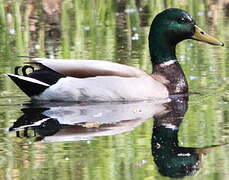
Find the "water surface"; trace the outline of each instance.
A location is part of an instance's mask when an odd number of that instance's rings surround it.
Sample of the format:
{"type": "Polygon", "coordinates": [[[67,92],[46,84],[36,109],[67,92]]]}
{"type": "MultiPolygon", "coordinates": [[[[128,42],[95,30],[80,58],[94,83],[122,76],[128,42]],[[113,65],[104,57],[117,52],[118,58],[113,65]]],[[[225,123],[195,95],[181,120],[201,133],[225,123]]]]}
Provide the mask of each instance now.
{"type": "Polygon", "coordinates": [[[38,2],[16,1],[8,1],[0,2],[0,74],[14,72],[14,67],[28,60],[16,56],[27,55],[39,57],[83,59],[102,59],[131,65],[150,72],[151,66],[149,59],[147,37],[152,18],[163,9],[169,7],[175,7],[186,9],[203,29],[217,37],[225,43],[225,47],[217,47],[189,40],[178,45],[177,50],[178,57],[187,77],[191,93],[188,101],[184,96],[169,102],[153,102],[144,104],[112,104],[106,103],[72,104],[32,103],[10,80],[3,76],[0,77],[0,175],[1,179],[120,179],[159,179],[183,177],[187,179],[229,179],[229,158],[228,154],[229,146],[224,144],[229,143],[229,120],[228,57],[229,22],[228,9],[228,1],[188,1],[184,0],[168,1],[118,1],[94,1],[90,3],[77,1],[62,1],[56,8],[51,14],[47,4],[38,2]]]}

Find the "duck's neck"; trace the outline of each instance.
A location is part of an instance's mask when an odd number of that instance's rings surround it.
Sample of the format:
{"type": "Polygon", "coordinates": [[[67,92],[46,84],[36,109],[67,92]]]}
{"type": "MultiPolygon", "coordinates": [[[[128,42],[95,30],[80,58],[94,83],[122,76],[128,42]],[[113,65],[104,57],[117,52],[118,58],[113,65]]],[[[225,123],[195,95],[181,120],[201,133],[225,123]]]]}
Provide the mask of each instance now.
{"type": "Polygon", "coordinates": [[[153,64],[160,64],[168,61],[173,59],[177,59],[176,57],[176,53],[175,48],[176,50],[176,45],[172,43],[168,42],[167,41],[166,37],[162,36],[164,37],[159,36],[162,38],[149,39],[149,46],[151,59],[153,64]]]}
{"type": "Polygon", "coordinates": [[[170,95],[187,93],[188,91],[188,85],[183,71],[180,65],[176,59],[176,44],[180,41],[178,40],[171,40],[174,38],[169,38],[164,34],[160,31],[155,31],[158,30],[152,27],[151,28],[151,29],[149,37],[149,46],[152,64],[153,64],[153,74],[154,74],[158,76],[162,76],[165,81],[162,82],[168,89],[170,95]]]}
{"type": "Polygon", "coordinates": [[[153,74],[155,74],[157,76],[162,76],[164,80],[165,79],[162,83],[166,86],[169,92],[169,95],[180,94],[188,93],[188,84],[183,71],[180,65],[177,60],[171,60],[169,61],[164,62],[166,63],[157,64],[153,64],[153,74]]]}
{"type": "Polygon", "coordinates": [[[152,24],[150,30],[148,39],[149,43],[149,45],[150,55],[153,62],[153,64],[159,64],[168,61],[172,59],[177,59],[176,56],[176,45],[180,40],[181,39],[177,37],[175,38],[174,39],[175,35],[172,35],[165,32],[165,29],[162,28],[163,26],[164,25],[152,24]],[[158,26],[162,27],[160,28],[156,27],[158,26]]]}

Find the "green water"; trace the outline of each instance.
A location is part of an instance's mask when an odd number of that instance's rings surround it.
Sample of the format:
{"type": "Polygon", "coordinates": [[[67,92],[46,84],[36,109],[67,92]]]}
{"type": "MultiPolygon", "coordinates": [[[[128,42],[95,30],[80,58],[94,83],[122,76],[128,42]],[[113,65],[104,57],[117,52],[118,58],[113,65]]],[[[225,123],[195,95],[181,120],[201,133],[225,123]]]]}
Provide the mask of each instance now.
{"type": "MultiPolygon", "coordinates": [[[[190,40],[185,41],[177,46],[177,56],[185,72],[192,94],[189,98],[187,112],[179,110],[179,131],[170,135],[176,140],[178,132],[179,145],[178,149],[190,147],[197,151],[197,148],[209,147],[205,154],[198,153],[198,170],[191,175],[183,179],[229,179],[229,145],[210,148],[215,145],[227,144],[229,140],[229,99],[228,68],[229,48],[228,44],[229,34],[229,1],[205,0],[201,1],[189,0],[169,0],[161,1],[157,0],[127,1],[99,0],[101,1],[65,0],[61,1],[56,13],[48,16],[44,11],[46,6],[39,1],[23,1],[17,0],[6,1],[0,0],[0,74],[13,73],[15,66],[21,65],[28,59],[18,58],[19,55],[27,55],[39,57],[83,59],[100,59],[118,62],[137,67],[148,72],[151,70],[147,38],[149,27],[153,17],[162,10],[169,7],[177,7],[187,10],[197,22],[199,26],[225,43],[225,47],[217,47],[190,40]]],[[[0,179],[62,179],[107,180],[116,179],[135,180],[170,179],[158,172],[159,167],[152,155],[152,150],[156,152],[151,143],[152,136],[171,136],[159,126],[159,135],[155,129],[158,116],[153,117],[147,116],[141,119],[131,119],[130,124],[120,123],[92,128],[85,128],[88,124],[82,123],[78,126],[64,125],[48,136],[43,137],[40,129],[32,128],[21,130],[16,136],[16,132],[9,132],[9,128],[23,115],[22,108],[31,109],[30,101],[11,81],[4,76],[0,76],[0,179]],[[119,127],[125,127],[122,132],[119,127]]],[[[104,109],[112,109],[109,104],[78,104],[74,105],[64,104],[33,104],[32,108],[45,107],[60,107],[60,113],[66,108],[70,107],[79,108],[81,113],[78,119],[84,118],[85,108],[90,108],[98,118],[104,109]]],[[[112,121],[116,111],[126,115],[124,120],[128,120],[127,107],[122,104],[115,110],[103,117],[106,121],[112,121]]],[[[25,118],[34,122],[43,116],[33,109],[32,113],[25,118]]],[[[165,121],[172,120],[175,115],[166,115],[165,121]]],[[[186,104],[173,107],[186,108],[186,104]]],[[[57,117],[50,122],[62,119],[57,117]]],[[[136,107],[144,112],[144,108],[136,107]]],[[[160,159],[160,163],[167,163],[160,159]]],[[[78,116],[74,114],[73,110],[73,118],[78,116]]],[[[72,113],[68,111],[64,115],[72,113]]],[[[52,116],[56,115],[54,110],[52,116]]],[[[155,108],[159,106],[151,105],[155,108]]]]}

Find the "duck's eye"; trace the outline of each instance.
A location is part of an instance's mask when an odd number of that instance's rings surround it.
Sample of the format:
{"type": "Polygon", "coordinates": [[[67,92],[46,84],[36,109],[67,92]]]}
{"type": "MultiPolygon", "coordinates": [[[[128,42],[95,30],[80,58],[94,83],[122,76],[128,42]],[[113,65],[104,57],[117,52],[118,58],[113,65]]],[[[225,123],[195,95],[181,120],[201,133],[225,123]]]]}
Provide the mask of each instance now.
{"type": "Polygon", "coordinates": [[[181,17],[180,19],[179,17],[178,21],[177,19],[178,23],[183,24],[191,23],[192,21],[192,19],[188,18],[181,17]]]}

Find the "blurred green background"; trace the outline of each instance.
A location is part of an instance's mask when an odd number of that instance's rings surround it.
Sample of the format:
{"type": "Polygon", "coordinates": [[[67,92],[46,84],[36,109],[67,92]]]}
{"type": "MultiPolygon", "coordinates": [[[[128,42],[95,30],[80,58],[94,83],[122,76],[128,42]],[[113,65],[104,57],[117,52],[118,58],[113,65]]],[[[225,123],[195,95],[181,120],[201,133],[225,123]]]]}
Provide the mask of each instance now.
{"type": "MultiPolygon", "coordinates": [[[[179,135],[180,145],[188,147],[201,147],[229,142],[229,113],[228,109],[229,91],[228,81],[229,75],[229,48],[228,44],[229,34],[229,0],[116,0],[23,0],[0,0],[0,74],[13,72],[15,66],[20,65],[27,60],[16,56],[28,55],[38,57],[78,59],[99,59],[113,61],[137,67],[151,73],[151,68],[147,38],[151,21],[155,15],[166,8],[174,7],[186,10],[193,16],[199,26],[225,43],[225,47],[217,47],[190,40],[180,43],[177,48],[178,57],[187,77],[191,93],[188,110],[182,123],[179,135]]],[[[126,180],[139,179],[137,180],[166,179],[158,173],[157,168],[153,161],[150,144],[153,124],[153,118],[148,120],[141,126],[130,132],[112,136],[98,137],[89,141],[49,143],[34,142],[32,138],[16,138],[14,133],[8,133],[7,128],[22,115],[20,109],[29,99],[6,77],[0,76],[0,179],[56,179],[109,180],[115,179],[126,180]]],[[[201,163],[201,168],[196,175],[185,179],[229,179],[229,146],[223,147],[211,150],[204,158],[201,163]]]]}

